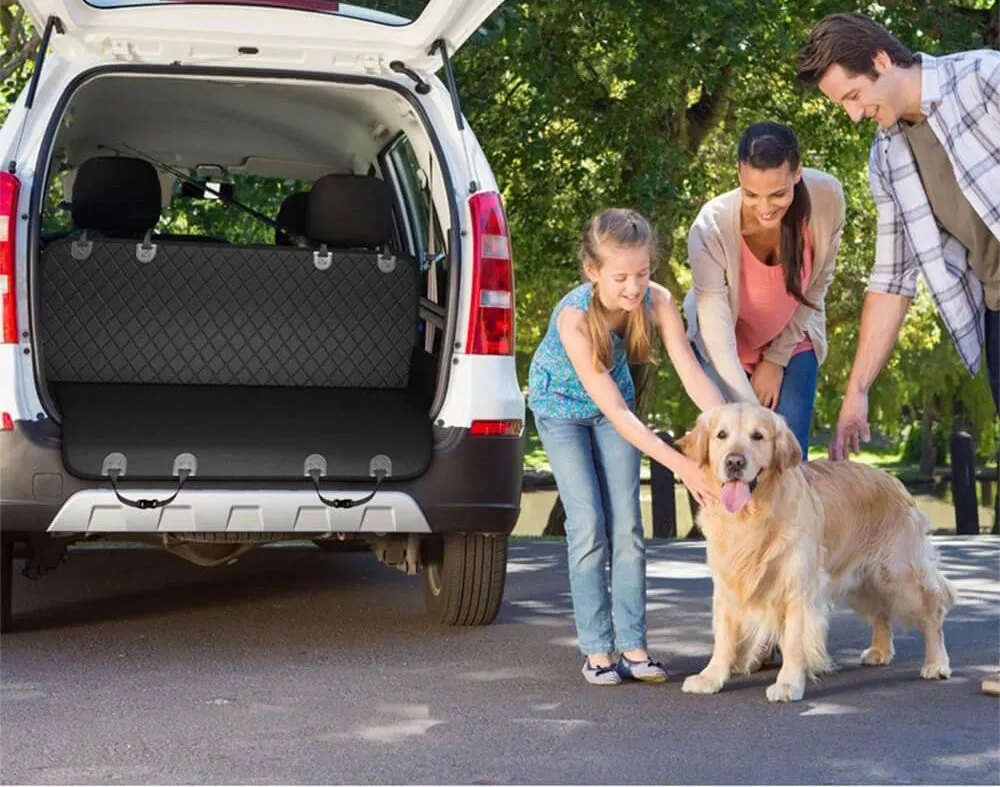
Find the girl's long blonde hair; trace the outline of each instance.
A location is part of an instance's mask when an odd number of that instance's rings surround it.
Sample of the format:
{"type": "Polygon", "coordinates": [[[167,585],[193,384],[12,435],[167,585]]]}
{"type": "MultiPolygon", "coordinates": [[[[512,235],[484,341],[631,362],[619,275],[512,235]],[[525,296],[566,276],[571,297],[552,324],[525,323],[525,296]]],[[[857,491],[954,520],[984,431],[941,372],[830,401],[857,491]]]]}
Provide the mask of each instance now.
{"type": "MultiPolygon", "coordinates": [[[[649,248],[651,274],[656,262],[657,236],[649,221],[640,214],[630,209],[611,208],[599,212],[590,219],[585,227],[579,249],[579,256],[584,275],[589,270],[599,272],[605,261],[601,253],[608,245],[622,248],[649,248]]],[[[644,296],[641,304],[629,313],[626,325],[625,344],[629,364],[657,362],[652,347],[652,324],[644,296]]],[[[607,319],[607,311],[600,299],[595,281],[588,311],[588,327],[593,347],[592,358],[595,369],[612,369],[613,350],[607,319]]]]}

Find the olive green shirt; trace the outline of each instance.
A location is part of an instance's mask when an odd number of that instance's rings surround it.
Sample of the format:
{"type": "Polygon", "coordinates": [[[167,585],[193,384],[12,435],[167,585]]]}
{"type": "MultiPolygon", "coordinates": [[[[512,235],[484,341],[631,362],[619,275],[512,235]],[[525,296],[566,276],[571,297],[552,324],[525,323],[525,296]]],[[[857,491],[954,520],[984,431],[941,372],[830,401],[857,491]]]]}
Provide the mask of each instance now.
{"type": "Polygon", "coordinates": [[[968,248],[968,263],[984,287],[984,297],[987,307],[992,310],[1000,310],[1000,240],[993,235],[961,191],[953,168],[942,145],[925,119],[916,124],[900,123],[913,153],[924,189],[935,217],[943,230],[968,248]]]}

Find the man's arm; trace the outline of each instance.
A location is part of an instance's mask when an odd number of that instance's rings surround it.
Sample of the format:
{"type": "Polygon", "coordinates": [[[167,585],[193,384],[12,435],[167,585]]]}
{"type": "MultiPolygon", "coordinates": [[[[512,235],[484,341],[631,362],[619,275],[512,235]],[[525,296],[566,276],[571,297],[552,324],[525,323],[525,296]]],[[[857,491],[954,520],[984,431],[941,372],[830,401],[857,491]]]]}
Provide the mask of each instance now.
{"type": "Polygon", "coordinates": [[[848,450],[852,449],[857,454],[860,450],[860,442],[870,440],[868,421],[868,392],[894,348],[911,300],[908,296],[869,291],[866,295],[861,316],[859,342],[833,440],[828,453],[831,459],[840,460],[848,458],[848,450]]]}
{"type": "Polygon", "coordinates": [[[894,348],[909,305],[916,292],[917,260],[907,240],[902,217],[898,211],[892,191],[893,187],[888,165],[879,153],[879,138],[875,139],[869,161],[870,185],[878,213],[878,230],[875,259],[862,311],[858,346],[847,389],[828,456],[836,461],[848,458],[850,449],[859,453],[861,442],[870,439],[868,420],[868,392],[894,348]]]}

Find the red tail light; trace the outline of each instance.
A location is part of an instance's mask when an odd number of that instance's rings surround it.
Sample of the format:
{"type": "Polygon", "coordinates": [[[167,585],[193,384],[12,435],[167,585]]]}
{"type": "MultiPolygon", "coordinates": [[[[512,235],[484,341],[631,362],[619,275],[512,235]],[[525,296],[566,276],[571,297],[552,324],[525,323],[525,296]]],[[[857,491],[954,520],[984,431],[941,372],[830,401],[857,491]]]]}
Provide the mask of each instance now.
{"type": "Polygon", "coordinates": [[[470,431],[473,436],[508,436],[515,437],[520,436],[523,425],[521,420],[514,419],[512,420],[474,420],[471,425],[470,431]]]}
{"type": "Polygon", "coordinates": [[[514,298],[512,261],[509,235],[500,196],[497,192],[484,192],[471,197],[469,203],[472,220],[474,258],[472,302],[467,349],[468,354],[491,355],[512,355],[514,351],[514,298]]]}
{"type": "Polygon", "coordinates": [[[17,343],[18,338],[16,310],[15,271],[15,233],[17,218],[17,206],[20,183],[16,176],[8,172],[0,172],[0,324],[2,324],[2,343],[17,343]]]}
{"type": "Polygon", "coordinates": [[[0,421],[0,431],[13,431],[13,420],[10,414],[4,411],[0,416],[2,416],[2,421],[0,421]]]}

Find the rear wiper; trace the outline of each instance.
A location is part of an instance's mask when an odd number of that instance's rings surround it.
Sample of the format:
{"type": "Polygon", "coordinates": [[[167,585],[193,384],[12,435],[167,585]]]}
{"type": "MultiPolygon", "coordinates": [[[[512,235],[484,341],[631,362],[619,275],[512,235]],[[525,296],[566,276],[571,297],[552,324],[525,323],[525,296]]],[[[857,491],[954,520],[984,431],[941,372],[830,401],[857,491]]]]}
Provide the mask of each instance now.
{"type": "Polygon", "coordinates": [[[310,245],[309,239],[300,235],[291,228],[217,190],[207,183],[200,183],[181,170],[175,168],[125,143],[121,143],[125,151],[118,149],[111,145],[99,144],[97,149],[108,149],[120,155],[127,153],[140,157],[166,173],[170,174],[187,184],[204,191],[212,195],[226,206],[232,206],[237,208],[265,223],[272,228],[279,229],[287,235],[297,246],[306,247],[310,245]]]}

